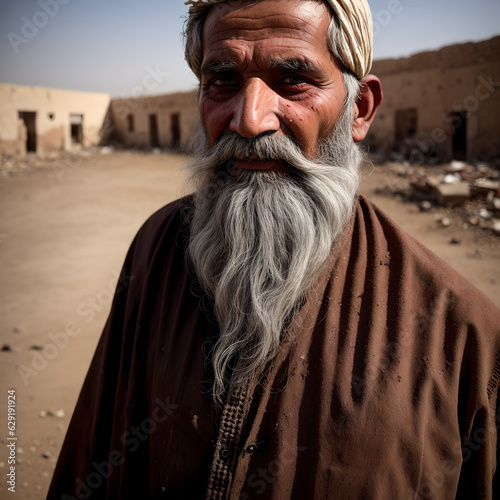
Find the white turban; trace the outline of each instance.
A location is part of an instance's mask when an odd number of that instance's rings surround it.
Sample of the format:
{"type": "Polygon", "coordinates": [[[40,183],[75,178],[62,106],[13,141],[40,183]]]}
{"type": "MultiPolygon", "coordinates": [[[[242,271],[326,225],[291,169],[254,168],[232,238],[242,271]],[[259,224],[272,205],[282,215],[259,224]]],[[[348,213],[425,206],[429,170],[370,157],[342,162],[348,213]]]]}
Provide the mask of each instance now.
{"type": "MultiPolygon", "coordinates": [[[[362,78],[368,74],[371,68],[372,63],[373,29],[371,12],[367,0],[323,0],[332,6],[340,26],[340,33],[338,39],[339,44],[336,49],[342,63],[358,77],[362,78]]],[[[196,6],[211,5],[218,3],[224,2],[229,0],[188,0],[184,4],[196,6]]]]}

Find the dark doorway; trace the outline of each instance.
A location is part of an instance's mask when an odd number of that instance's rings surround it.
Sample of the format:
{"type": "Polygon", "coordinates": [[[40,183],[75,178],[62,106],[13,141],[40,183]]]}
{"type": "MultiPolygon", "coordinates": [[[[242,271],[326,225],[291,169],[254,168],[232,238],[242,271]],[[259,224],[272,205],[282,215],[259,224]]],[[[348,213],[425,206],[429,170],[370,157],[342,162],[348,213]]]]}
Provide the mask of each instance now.
{"type": "Polygon", "coordinates": [[[26,147],[26,152],[36,152],[37,146],[36,123],[36,112],[19,111],[19,118],[23,120],[27,130],[26,147]]]}
{"type": "Polygon", "coordinates": [[[455,112],[451,114],[452,121],[454,132],[452,142],[453,154],[453,159],[464,161],[467,156],[467,114],[464,110],[460,112],[455,112]]]}
{"type": "Polygon", "coordinates": [[[396,144],[406,139],[412,139],[415,137],[417,130],[417,111],[414,107],[409,109],[401,110],[396,110],[395,119],[395,134],[396,144]]]}
{"type": "Polygon", "coordinates": [[[155,114],[151,114],[150,113],[149,118],[150,143],[152,148],[159,148],[160,143],[159,142],[159,135],[158,130],[157,115],[155,114]]]}
{"type": "Polygon", "coordinates": [[[135,128],[134,123],[134,116],[130,114],[128,116],[127,114],[128,130],[130,132],[134,132],[135,128]]]}
{"type": "Polygon", "coordinates": [[[174,113],[176,114],[171,114],[171,127],[172,143],[172,147],[176,149],[180,147],[181,138],[180,123],[180,114],[178,113],[174,113]]]}
{"type": "Polygon", "coordinates": [[[70,114],[71,139],[73,144],[82,144],[83,140],[83,115],[79,114],[70,114]]]}

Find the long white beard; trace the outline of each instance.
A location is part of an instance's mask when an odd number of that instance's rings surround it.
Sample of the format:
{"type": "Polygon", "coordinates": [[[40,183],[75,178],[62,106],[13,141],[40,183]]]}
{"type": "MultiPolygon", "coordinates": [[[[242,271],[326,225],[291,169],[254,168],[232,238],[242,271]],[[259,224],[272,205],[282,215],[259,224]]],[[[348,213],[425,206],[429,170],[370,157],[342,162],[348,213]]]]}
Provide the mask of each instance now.
{"type": "Polygon", "coordinates": [[[227,134],[210,150],[205,131],[200,139],[203,143],[202,149],[190,165],[191,179],[196,185],[188,255],[200,285],[212,300],[215,314],[220,331],[208,355],[211,362],[214,376],[212,393],[215,400],[220,403],[229,385],[236,386],[246,385],[252,377],[261,375],[277,353],[295,314],[324,268],[334,242],[352,216],[358,188],[362,154],[352,139],[352,118],[346,112],[339,118],[333,138],[321,144],[319,159],[307,159],[295,141],[291,138],[274,134],[246,140],[237,134],[227,134]],[[233,159],[246,157],[255,152],[261,158],[280,160],[286,167],[285,175],[269,171],[231,171],[233,159]]]}

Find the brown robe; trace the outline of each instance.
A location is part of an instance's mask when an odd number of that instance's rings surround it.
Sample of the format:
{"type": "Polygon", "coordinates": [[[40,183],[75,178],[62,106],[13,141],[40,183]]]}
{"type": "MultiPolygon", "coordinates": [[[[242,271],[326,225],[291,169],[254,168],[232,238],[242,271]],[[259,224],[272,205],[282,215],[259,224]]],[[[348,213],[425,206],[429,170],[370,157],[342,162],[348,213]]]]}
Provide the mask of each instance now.
{"type": "Polygon", "coordinates": [[[228,399],[222,416],[201,386],[210,377],[203,352],[205,342],[217,333],[217,328],[184,260],[188,231],[182,209],[192,203],[189,197],[166,206],[150,218],[136,236],[127,257],[113,306],[81,393],[50,488],[48,499],[127,498],[203,499],[208,489],[211,498],[270,499],[341,499],[500,498],[499,474],[495,475],[497,451],[497,428],[500,421],[497,395],[500,376],[500,311],[482,294],[437,257],[406,234],[367,200],[360,198],[356,213],[333,250],[326,269],[293,323],[292,334],[264,379],[228,399]]]}

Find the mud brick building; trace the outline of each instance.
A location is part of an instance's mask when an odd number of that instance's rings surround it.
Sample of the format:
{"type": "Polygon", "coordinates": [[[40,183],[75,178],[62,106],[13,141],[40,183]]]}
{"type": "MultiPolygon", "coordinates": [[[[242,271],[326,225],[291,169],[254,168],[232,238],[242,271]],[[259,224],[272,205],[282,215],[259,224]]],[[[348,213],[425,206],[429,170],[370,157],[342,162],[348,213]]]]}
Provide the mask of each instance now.
{"type": "Polygon", "coordinates": [[[500,36],[482,42],[453,45],[434,51],[420,53],[407,58],[374,61],[372,72],[381,79],[384,93],[384,101],[370,130],[367,142],[372,150],[384,153],[397,152],[414,163],[421,163],[432,158],[444,161],[453,159],[473,161],[478,160],[492,160],[500,157],[500,36]]]}
{"type": "Polygon", "coordinates": [[[112,100],[108,117],[113,126],[112,139],[122,143],[127,147],[144,149],[153,148],[168,148],[184,150],[189,150],[193,134],[199,124],[199,119],[197,101],[197,92],[187,92],[155,96],[112,100]]]}
{"type": "Polygon", "coordinates": [[[51,152],[73,150],[75,146],[86,147],[99,143],[101,130],[110,102],[110,95],[104,94],[74,91],[0,83],[0,153],[24,157],[27,151],[43,156],[51,152]]]}

